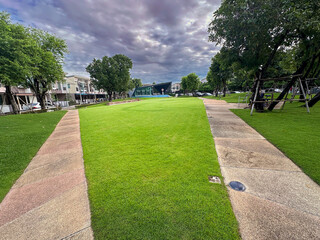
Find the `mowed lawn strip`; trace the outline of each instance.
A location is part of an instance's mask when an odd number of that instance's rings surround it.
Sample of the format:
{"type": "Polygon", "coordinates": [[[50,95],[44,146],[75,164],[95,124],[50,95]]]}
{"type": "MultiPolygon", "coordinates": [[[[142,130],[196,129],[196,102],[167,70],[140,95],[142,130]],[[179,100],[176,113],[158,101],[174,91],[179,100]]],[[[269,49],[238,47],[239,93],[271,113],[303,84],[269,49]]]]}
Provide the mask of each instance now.
{"type": "Polygon", "coordinates": [[[208,182],[208,175],[221,176],[213,141],[204,106],[201,100],[194,98],[177,99],[172,98],[144,101],[119,105],[80,109],[82,145],[83,144],[86,174],[88,180],[90,204],[92,215],[92,225],[96,239],[239,239],[238,228],[231,206],[225,186],[208,182]]]}
{"type": "Polygon", "coordinates": [[[58,112],[35,114],[12,115],[0,117],[0,131],[1,135],[0,142],[0,203],[14,183],[20,176],[31,160],[55,128],[57,124],[65,113],[65,111],[58,111],[58,112]]]}
{"type": "Polygon", "coordinates": [[[248,110],[231,110],[254,128],[284,153],[308,175],[316,182],[320,184],[320,136],[320,105],[319,103],[310,109],[311,114],[307,113],[306,108],[300,107],[302,103],[286,103],[283,111],[279,110],[275,110],[271,112],[259,113],[255,113],[251,117],[248,110]]]}

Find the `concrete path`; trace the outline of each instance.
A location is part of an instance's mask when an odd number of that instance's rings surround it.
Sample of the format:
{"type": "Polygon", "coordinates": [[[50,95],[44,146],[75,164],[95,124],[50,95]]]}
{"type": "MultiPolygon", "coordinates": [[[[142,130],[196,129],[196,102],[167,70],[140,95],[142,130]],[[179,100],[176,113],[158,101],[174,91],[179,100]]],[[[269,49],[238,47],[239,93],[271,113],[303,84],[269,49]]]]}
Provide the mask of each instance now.
{"type": "Polygon", "coordinates": [[[233,181],[238,181],[242,183],[246,186],[246,190],[242,192],[235,191],[228,187],[229,194],[235,215],[239,223],[240,232],[243,239],[320,239],[320,187],[306,175],[289,159],[280,151],[238,117],[229,110],[230,105],[223,101],[203,99],[213,135],[224,180],[226,185],[233,181]]]}
{"type": "Polygon", "coordinates": [[[82,148],[80,136],[79,118],[77,109],[68,112],[59,123],[54,131],[40,149],[20,178],[16,182],[10,191],[0,205],[0,240],[43,239],[93,239],[90,216],[90,211],[87,193],[87,186],[84,171],[82,148]]]}

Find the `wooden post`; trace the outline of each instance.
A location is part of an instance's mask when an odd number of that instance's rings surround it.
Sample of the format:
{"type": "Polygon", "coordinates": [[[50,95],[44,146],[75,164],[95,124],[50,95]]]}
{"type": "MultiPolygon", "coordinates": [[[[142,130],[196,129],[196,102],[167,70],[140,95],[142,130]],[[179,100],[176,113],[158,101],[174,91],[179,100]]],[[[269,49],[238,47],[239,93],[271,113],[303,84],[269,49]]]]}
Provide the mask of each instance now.
{"type": "Polygon", "coordinates": [[[251,108],[250,116],[251,115],[252,116],[253,111],[255,103],[257,96],[258,93],[260,80],[256,80],[258,81],[257,84],[256,90],[253,102],[251,108]]]}
{"type": "Polygon", "coordinates": [[[299,78],[299,81],[301,89],[302,92],[304,97],[307,110],[308,113],[310,113],[309,105],[308,104],[308,99],[307,101],[305,93],[302,83],[301,78],[299,78]]]}
{"type": "Polygon", "coordinates": [[[17,99],[17,101],[19,109],[19,114],[21,114],[21,112],[20,112],[22,109],[20,103],[19,96],[16,95],[17,99]]]}

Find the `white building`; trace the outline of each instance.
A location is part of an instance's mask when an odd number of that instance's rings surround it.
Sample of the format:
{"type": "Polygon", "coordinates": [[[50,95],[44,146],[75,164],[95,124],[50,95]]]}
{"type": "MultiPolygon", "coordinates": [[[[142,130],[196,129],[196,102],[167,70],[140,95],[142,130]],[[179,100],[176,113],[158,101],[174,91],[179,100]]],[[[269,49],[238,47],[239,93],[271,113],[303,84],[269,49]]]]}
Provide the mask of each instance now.
{"type": "Polygon", "coordinates": [[[171,86],[171,92],[173,93],[177,92],[181,90],[181,83],[173,83],[171,86]]]}

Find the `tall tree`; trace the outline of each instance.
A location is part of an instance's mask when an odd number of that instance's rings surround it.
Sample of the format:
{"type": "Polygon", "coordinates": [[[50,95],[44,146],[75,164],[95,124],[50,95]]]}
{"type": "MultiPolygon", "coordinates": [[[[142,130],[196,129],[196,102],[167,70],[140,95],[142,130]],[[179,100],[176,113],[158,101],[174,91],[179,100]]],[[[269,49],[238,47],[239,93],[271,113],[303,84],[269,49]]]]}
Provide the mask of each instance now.
{"type": "Polygon", "coordinates": [[[130,70],[132,67],[132,63],[131,59],[123,55],[116,55],[112,57],[105,56],[101,59],[94,59],[93,62],[88,65],[86,69],[90,75],[92,79],[93,84],[99,89],[104,89],[108,93],[108,97],[109,101],[112,101],[112,96],[115,91],[120,92],[124,91],[128,88],[129,84],[130,76],[130,70]]]}
{"type": "Polygon", "coordinates": [[[29,48],[32,41],[26,30],[22,25],[16,24],[11,23],[9,14],[4,12],[0,12],[0,82],[4,85],[6,90],[6,94],[12,107],[13,111],[15,114],[20,112],[20,110],[13,95],[11,87],[21,85],[24,83],[29,67],[30,59],[27,53],[27,49],[29,48]]]}
{"type": "Polygon", "coordinates": [[[200,83],[200,79],[195,73],[191,73],[186,76],[182,77],[181,83],[181,87],[184,91],[193,92],[198,89],[201,82],[200,83]]]}
{"type": "MultiPolygon", "coordinates": [[[[308,40],[312,39],[313,34],[319,31],[319,15],[320,4],[318,0],[303,0],[299,1],[291,0],[243,0],[239,1],[231,0],[224,0],[220,8],[214,13],[214,18],[209,27],[209,40],[222,45],[233,52],[238,62],[247,73],[252,72],[256,80],[253,87],[254,90],[259,79],[269,77],[270,69],[280,54],[287,51],[291,48],[300,44],[303,39],[308,40]]],[[[309,68],[312,58],[305,58],[297,67],[294,74],[304,74],[309,68]]],[[[284,91],[290,90],[290,81],[284,91]]],[[[285,92],[278,97],[282,97],[287,93],[285,92]]],[[[308,52],[309,47],[304,49],[308,52]]]]}
{"type": "Polygon", "coordinates": [[[227,81],[231,78],[232,74],[230,67],[228,62],[224,61],[228,58],[224,58],[223,53],[224,55],[225,51],[221,51],[215,55],[212,59],[212,62],[209,71],[209,84],[215,89],[216,97],[218,92],[218,91],[222,89],[223,93],[224,98],[226,93],[227,87],[227,81]]]}
{"type": "Polygon", "coordinates": [[[116,63],[116,87],[116,91],[121,95],[125,95],[125,92],[129,90],[130,78],[130,72],[129,72],[132,67],[132,63],[131,59],[124,55],[120,54],[113,56],[114,59],[116,63]]]}
{"type": "Polygon", "coordinates": [[[44,31],[37,29],[29,29],[30,34],[34,41],[32,48],[30,48],[29,55],[31,58],[30,68],[26,80],[26,85],[32,89],[36,96],[37,100],[40,104],[42,109],[45,109],[45,97],[48,92],[52,87],[52,84],[57,81],[62,81],[64,77],[64,74],[62,66],[64,55],[67,51],[67,46],[64,40],[58,38],[44,31]]]}
{"type": "Polygon", "coordinates": [[[135,88],[140,87],[142,86],[142,82],[141,79],[136,78],[132,78],[131,80],[134,87],[131,89],[135,88]]]}

